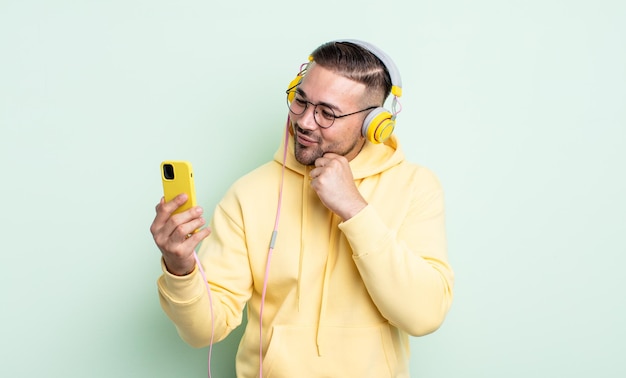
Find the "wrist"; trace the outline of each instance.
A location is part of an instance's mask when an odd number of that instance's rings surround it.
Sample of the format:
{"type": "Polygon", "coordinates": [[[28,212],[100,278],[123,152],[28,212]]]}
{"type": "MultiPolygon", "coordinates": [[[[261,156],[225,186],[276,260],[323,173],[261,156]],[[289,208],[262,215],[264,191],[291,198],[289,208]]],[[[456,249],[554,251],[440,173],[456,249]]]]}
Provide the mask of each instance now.
{"type": "Polygon", "coordinates": [[[175,276],[186,276],[194,272],[194,271],[196,267],[195,260],[191,266],[178,266],[175,264],[168,263],[164,257],[163,259],[163,264],[166,271],[171,274],[175,276]]]}
{"type": "Polygon", "coordinates": [[[344,222],[350,219],[356,215],[364,209],[368,205],[367,202],[363,201],[355,204],[344,211],[343,210],[342,214],[338,214],[342,219],[344,222]]]}

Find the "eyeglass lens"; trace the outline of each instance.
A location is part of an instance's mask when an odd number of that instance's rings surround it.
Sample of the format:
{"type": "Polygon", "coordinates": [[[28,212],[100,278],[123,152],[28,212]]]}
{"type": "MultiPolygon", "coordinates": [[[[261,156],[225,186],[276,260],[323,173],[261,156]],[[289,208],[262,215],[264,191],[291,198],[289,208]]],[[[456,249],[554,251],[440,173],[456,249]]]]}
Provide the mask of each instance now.
{"type": "Polygon", "coordinates": [[[296,115],[300,115],[304,113],[309,105],[312,105],[314,108],[314,118],[318,125],[325,128],[330,127],[333,123],[335,119],[335,115],[333,110],[327,106],[322,104],[313,104],[301,98],[296,95],[296,96],[290,104],[288,103],[289,110],[296,115]]]}

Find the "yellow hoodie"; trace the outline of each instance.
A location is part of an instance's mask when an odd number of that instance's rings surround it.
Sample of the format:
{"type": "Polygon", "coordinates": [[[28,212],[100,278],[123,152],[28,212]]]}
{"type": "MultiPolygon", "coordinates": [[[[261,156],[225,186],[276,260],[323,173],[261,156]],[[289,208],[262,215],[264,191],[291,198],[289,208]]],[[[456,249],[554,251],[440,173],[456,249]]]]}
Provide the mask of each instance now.
{"type": "MultiPolygon", "coordinates": [[[[262,337],[264,378],[349,377],[366,378],[409,377],[409,335],[420,336],[433,332],[441,325],[452,302],[453,273],[447,259],[445,235],[443,193],[438,179],[426,168],[407,162],[396,138],[392,136],[386,143],[376,145],[368,143],[350,164],[357,187],[369,205],[354,217],[344,222],[324,206],[309,185],[309,168],[300,164],[294,158],[292,137],[288,149],[280,224],[271,263],[263,315],[262,337]]],[[[215,341],[221,340],[240,324],[247,303],[248,322],[237,353],[236,366],[238,377],[257,377],[259,373],[259,312],[268,251],[275,220],[283,157],[282,146],[275,154],[274,159],[241,178],[232,186],[216,208],[211,222],[212,234],[203,241],[198,253],[210,285],[213,301],[215,341]]],[[[196,270],[185,277],[172,276],[165,270],[158,283],[161,305],[185,341],[195,347],[207,346],[211,337],[211,321],[209,300],[200,274],[196,270]]]]}

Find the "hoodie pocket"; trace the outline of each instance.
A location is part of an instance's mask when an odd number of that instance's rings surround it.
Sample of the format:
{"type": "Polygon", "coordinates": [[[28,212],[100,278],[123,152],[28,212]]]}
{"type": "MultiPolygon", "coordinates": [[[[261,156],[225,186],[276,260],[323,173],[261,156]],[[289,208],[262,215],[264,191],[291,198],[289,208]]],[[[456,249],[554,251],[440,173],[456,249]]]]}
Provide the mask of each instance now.
{"type": "Polygon", "coordinates": [[[356,377],[361,378],[376,378],[395,377],[398,365],[387,323],[368,327],[322,327],[318,338],[317,327],[295,326],[274,326],[272,336],[264,361],[264,377],[271,378],[315,377],[344,378],[356,377]],[[319,349],[316,341],[319,340],[319,349]]]}

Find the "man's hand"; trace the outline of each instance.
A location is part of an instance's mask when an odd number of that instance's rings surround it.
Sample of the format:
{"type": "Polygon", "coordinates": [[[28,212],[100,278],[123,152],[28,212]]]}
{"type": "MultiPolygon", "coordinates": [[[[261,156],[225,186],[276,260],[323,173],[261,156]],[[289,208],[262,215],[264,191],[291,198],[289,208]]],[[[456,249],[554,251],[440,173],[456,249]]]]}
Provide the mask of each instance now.
{"type": "Polygon", "coordinates": [[[345,221],[351,218],[367,206],[367,203],[358,190],[355,184],[348,160],[343,156],[332,153],[327,153],[315,161],[315,167],[310,173],[311,180],[311,185],[324,205],[339,216],[345,221]]]}
{"type": "Polygon", "coordinates": [[[203,210],[199,207],[195,207],[178,214],[172,215],[173,212],[187,201],[187,195],[182,193],[169,202],[165,202],[163,197],[156,207],[156,216],[150,228],[154,240],[161,252],[168,271],[173,274],[181,276],[189,273],[194,270],[195,265],[194,250],[199,243],[211,233],[209,228],[199,229],[206,222],[202,217],[203,210]],[[200,230],[194,233],[196,229],[200,230]]]}

